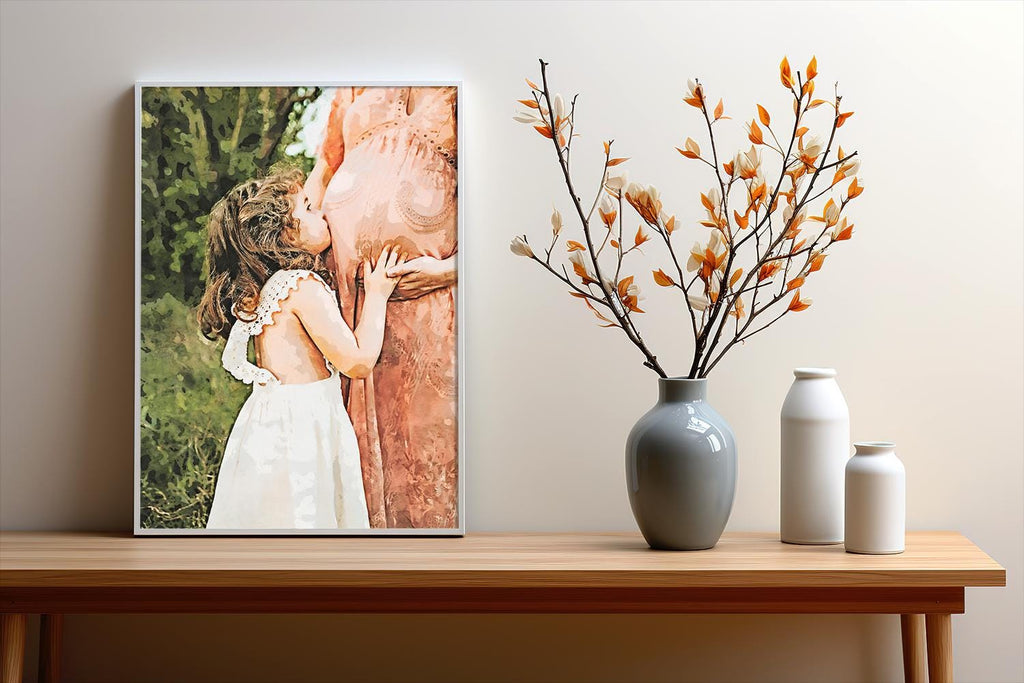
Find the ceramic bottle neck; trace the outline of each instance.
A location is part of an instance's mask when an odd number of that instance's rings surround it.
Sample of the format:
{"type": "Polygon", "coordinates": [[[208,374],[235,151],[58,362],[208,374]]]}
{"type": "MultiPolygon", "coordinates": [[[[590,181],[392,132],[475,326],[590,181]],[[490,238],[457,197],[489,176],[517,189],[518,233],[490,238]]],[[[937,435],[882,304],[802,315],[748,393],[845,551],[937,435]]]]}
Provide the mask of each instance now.
{"type": "Polygon", "coordinates": [[[675,403],[707,400],[707,379],[671,378],[659,378],[659,401],[663,403],[675,403]]]}
{"type": "Polygon", "coordinates": [[[895,444],[891,442],[859,442],[854,444],[855,452],[855,456],[889,455],[895,453],[895,444]]]}
{"type": "Polygon", "coordinates": [[[798,380],[830,380],[836,377],[836,370],[831,368],[811,368],[805,367],[794,369],[794,377],[798,380]]]}

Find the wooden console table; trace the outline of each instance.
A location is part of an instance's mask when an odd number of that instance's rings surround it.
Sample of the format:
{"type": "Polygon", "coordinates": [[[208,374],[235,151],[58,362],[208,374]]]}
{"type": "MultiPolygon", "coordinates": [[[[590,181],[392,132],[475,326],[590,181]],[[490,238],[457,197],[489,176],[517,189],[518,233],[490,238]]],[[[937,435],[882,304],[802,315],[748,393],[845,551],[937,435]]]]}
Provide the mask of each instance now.
{"type": "Polygon", "coordinates": [[[922,641],[927,640],[927,668],[931,683],[952,680],[951,614],[963,613],[965,586],[1005,586],[1005,570],[963,536],[953,532],[911,532],[904,555],[872,556],[846,554],[841,546],[784,546],[774,534],[728,533],[714,550],[695,552],[652,552],[637,533],[539,534],[471,534],[464,538],[202,537],[133,537],[127,534],[4,532],[0,534],[0,608],[3,614],[2,663],[5,682],[21,681],[27,614],[41,614],[40,682],[59,679],[61,615],[72,613],[425,613],[900,613],[906,681],[925,681],[925,649],[922,641]]]}

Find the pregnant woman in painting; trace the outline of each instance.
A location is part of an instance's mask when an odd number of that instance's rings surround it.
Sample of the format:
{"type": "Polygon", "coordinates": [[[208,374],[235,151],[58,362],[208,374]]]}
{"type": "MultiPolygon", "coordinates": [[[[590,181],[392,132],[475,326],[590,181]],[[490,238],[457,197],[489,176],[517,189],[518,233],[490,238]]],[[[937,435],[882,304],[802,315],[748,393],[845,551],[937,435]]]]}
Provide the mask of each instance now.
{"type": "Polygon", "coordinates": [[[388,272],[400,278],[388,306],[386,333],[380,360],[368,378],[350,380],[346,402],[359,442],[365,490],[371,526],[394,528],[453,528],[458,526],[458,502],[456,323],[457,180],[456,165],[456,89],[452,87],[371,87],[337,89],[318,163],[307,186],[313,194],[322,191],[322,207],[331,231],[335,274],[342,313],[351,326],[366,296],[353,265],[393,242],[410,260],[388,272]]]}

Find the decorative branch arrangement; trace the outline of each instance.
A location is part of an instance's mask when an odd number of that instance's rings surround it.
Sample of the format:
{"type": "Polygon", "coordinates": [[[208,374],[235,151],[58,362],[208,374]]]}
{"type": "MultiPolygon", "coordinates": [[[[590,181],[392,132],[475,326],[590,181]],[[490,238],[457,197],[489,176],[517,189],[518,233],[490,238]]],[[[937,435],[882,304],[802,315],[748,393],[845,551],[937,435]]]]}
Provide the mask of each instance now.
{"type": "Polygon", "coordinates": [[[841,111],[838,90],[830,100],[814,98],[817,62],[812,58],[804,74],[793,73],[786,57],[780,64],[780,81],[792,96],[793,120],[790,134],[779,139],[768,111],[758,103],[757,114],[746,127],[752,147],[721,163],[716,143],[716,124],[727,119],[722,99],[710,110],[702,83],[691,79],[684,102],[700,111],[710,146],[710,158],[690,136],[677,151],[684,157],[706,164],[714,175],[712,188],[699,196],[706,217],[699,224],[711,230],[706,242],[696,241],[687,254],[672,242],[678,227],[676,217],[666,213],[657,188],[632,183],[616,168],[629,159],[612,156],[612,141],[604,142],[604,169],[593,201],[586,205],[575,188],[571,172],[571,155],[575,132],[576,95],[567,106],[561,95],[550,93],[546,62],[540,61],[542,84],[527,81],[533,97],[518,101],[527,109],[514,117],[551,141],[582,235],[582,241],[564,239],[568,264],[552,264],[553,251],[562,243],[563,219],[557,208],[551,216],[552,238],[542,256],[536,253],[524,235],[513,238],[511,252],[532,259],[560,281],[596,315],[602,327],[619,328],[644,356],[643,364],[663,378],[667,375],[635,325],[634,316],[645,312],[639,307],[640,291],[634,275],[624,275],[625,258],[657,235],[667,248],[670,265],[652,272],[656,285],[678,289],[685,304],[695,343],[688,378],[704,378],[735,345],[770,327],[787,313],[803,311],[813,303],[800,292],[809,276],[822,268],[833,244],[851,239],[854,227],[843,214],[848,204],[864,191],[855,176],[860,167],[856,151],[848,154],[836,142],[836,132],[854,113],[841,111]],[[810,134],[807,112],[825,105],[833,110],[826,143],[810,134]],[[634,234],[624,228],[624,200],[643,221],[634,234]],[[768,169],[762,153],[779,157],[778,174],[768,169]]]}

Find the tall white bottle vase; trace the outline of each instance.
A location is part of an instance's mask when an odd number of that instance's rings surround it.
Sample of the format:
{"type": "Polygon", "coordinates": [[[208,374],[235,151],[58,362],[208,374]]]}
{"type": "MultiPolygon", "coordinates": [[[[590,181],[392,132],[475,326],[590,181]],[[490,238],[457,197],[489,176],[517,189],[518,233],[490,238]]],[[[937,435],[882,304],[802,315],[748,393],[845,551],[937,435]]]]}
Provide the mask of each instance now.
{"type": "Polygon", "coordinates": [[[868,554],[892,554],[904,552],[905,544],[906,497],[905,467],[895,453],[895,445],[890,442],[860,442],[855,445],[855,453],[846,466],[845,547],[848,552],[868,554]]]}
{"type": "Polygon", "coordinates": [[[782,542],[798,544],[838,544],[844,541],[844,482],[846,461],[849,457],[849,413],[847,404],[835,379],[836,370],[823,368],[799,368],[794,370],[795,379],[782,407],[781,416],[781,508],[780,530],[782,542]]]}

